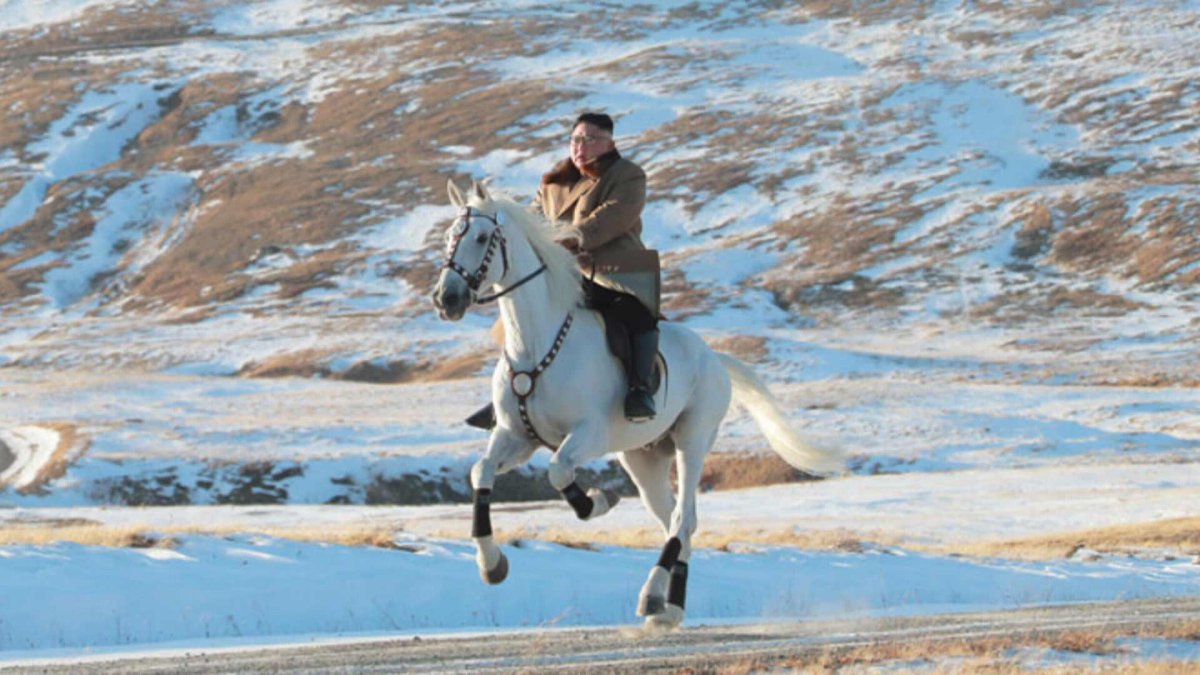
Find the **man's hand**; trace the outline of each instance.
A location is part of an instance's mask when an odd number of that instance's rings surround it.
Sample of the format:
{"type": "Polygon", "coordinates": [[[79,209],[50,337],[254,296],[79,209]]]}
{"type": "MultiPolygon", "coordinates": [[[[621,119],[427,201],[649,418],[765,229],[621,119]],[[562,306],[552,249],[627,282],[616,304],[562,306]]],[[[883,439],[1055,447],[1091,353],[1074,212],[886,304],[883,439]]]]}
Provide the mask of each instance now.
{"type": "Polygon", "coordinates": [[[575,238],[566,238],[555,240],[558,244],[572,253],[578,255],[583,252],[580,246],[579,240],[575,238]]]}
{"type": "Polygon", "coordinates": [[[590,252],[581,248],[579,240],[573,237],[555,240],[557,243],[575,255],[578,265],[583,268],[587,268],[591,267],[593,260],[590,252]]]}

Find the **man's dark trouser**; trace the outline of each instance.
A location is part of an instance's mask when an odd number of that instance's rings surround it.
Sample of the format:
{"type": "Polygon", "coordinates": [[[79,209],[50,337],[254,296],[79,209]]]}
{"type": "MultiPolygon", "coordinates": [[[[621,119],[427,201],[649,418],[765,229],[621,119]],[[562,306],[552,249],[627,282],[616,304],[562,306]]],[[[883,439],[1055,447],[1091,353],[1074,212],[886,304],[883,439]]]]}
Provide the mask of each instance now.
{"type": "Polygon", "coordinates": [[[583,288],[588,307],[602,312],[607,320],[616,320],[628,329],[630,353],[628,376],[629,389],[625,401],[625,416],[632,421],[643,421],[653,418],[656,412],[652,395],[654,365],[658,349],[657,319],[636,296],[604,287],[584,279],[583,288]]]}

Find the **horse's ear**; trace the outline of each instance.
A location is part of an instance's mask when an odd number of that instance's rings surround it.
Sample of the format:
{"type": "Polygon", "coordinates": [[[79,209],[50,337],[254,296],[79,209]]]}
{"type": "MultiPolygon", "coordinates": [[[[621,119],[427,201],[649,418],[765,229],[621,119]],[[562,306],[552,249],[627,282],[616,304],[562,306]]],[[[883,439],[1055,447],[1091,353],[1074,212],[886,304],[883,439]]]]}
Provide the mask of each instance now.
{"type": "Polygon", "coordinates": [[[453,179],[448,179],[447,184],[447,190],[449,199],[452,205],[458,208],[461,208],[465,206],[466,202],[461,191],[458,186],[454,183],[453,179]]]}
{"type": "Polygon", "coordinates": [[[490,201],[490,196],[483,182],[472,182],[472,190],[477,198],[481,201],[490,201]]]}

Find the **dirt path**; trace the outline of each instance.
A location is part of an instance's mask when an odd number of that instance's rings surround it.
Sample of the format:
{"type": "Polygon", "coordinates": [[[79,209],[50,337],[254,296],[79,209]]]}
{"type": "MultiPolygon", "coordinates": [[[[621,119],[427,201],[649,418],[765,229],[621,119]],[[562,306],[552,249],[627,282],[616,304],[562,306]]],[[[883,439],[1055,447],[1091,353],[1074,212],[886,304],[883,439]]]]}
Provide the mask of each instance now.
{"type": "Polygon", "coordinates": [[[317,646],[313,645],[202,653],[197,651],[172,655],[91,657],[86,661],[31,662],[0,668],[0,672],[81,673],[357,672],[559,672],[582,673],[675,671],[682,668],[712,670],[724,666],[753,663],[768,665],[785,659],[817,655],[833,649],[935,641],[948,643],[1001,638],[1045,638],[1071,631],[1099,630],[1108,635],[1122,635],[1200,617],[1200,597],[1044,607],[997,612],[894,618],[807,621],[797,623],[691,627],[668,635],[648,635],[632,627],[591,629],[540,630],[446,637],[408,637],[317,646]]]}

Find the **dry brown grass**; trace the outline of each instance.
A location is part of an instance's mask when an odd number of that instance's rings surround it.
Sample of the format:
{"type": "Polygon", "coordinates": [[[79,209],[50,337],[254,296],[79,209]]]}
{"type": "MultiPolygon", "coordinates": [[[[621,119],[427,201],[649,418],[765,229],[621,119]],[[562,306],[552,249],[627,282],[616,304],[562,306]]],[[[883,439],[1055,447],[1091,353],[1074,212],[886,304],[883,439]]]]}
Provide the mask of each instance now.
{"type": "Polygon", "coordinates": [[[1093,631],[1071,631],[1055,634],[1031,634],[1012,637],[989,637],[966,640],[926,640],[911,642],[885,643],[863,647],[830,650],[818,657],[814,665],[833,670],[850,666],[893,661],[907,662],[918,661],[932,662],[945,658],[1007,659],[1006,652],[1019,648],[1028,648],[1069,651],[1077,653],[1112,654],[1117,651],[1113,643],[1115,636],[1109,630],[1093,631]]]}
{"type": "Polygon", "coordinates": [[[814,479],[811,475],[788,464],[776,454],[749,455],[736,452],[732,453],[713,453],[705,460],[701,480],[701,489],[738,489],[794,482],[814,479]]]}
{"type": "Polygon", "coordinates": [[[450,357],[443,360],[418,364],[414,369],[413,380],[421,382],[459,379],[476,376],[489,364],[493,363],[496,358],[493,352],[488,351],[484,353],[471,353],[450,357]]]}
{"type": "Polygon", "coordinates": [[[798,3],[796,11],[806,16],[827,19],[847,19],[863,23],[870,23],[887,20],[898,16],[911,17],[923,17],[932,4],[926,0],[916,2],[901,0],[890,0],[866,2],[860,1],[847,2],[843,0],[815,0],[810,2],[798,3]]]}
{"type": "MultiPolygon", "coordinates": [[[[987,317],[995,321],[1017,325],[1034,320],[1042,320],[1057,313],[1073,312],[1094,317],[1117,316],[1146,306],[1124,296],[1099,292],[1094,290],[1048,285],[1037,289],[1026,289],[1002,293],[971,309],[971,315],[977,317],[987,317]]],[[[1086,338],[1073,343],[1080,350],[1085,349],[1099,338],[1086,338]]],[[[1059,345],[1044,345],[1057,350],[1072,344],[1065,340],[1059,345]]]]}
{"type": "Polygon", "coordinates": [[[1162,624],[1055,631],[1035,631],[1013,635],[977,637],[968,639],[924,639],[882,642],[865,646],[833,647],[802,656],[779,659],[749,659],[722,667],[718,672],[728,674],[765,672],[786,669],[809,673],[828,673],[865,668],[885,668],[887,672],[982,673],[1002,675],[1032,672],[1062,674],[1081,672],[1078,664],[1032,668],[1014,658],[1013,651],[1062,651],[1110,658],[1097,664],[1089,672],[1115,672],[1151,675],[1195,672],[1194,663],[1177,661],[1140,661],[1122,658],[1124,652],[1115,644],[1118,639],[1129,637],[1173,639],[1194,639],[1197,621],[1185,621],[1188,630],[1181,632],[1173,625],[1162,624]]]}
{"type": "Polygon", "coordinates": [[[1032,560],[1050,560],[1068,557],[1083,548],[1103,553],[1124,554],[1152,550],[1179,555],[1200,555],[1200,517],[1186,517],[1123,525],[1073,532],[1010,540],[932,547],[933,551],[973,556],[996,557],[1032,560]]]}
{"type": "Polygon", "coordinates": [[[1016,234],[1013,255],[1022,260],[1029,259],[1042,254],[1048,246],[1053,229],[1053,216],[1047,205],[1041,201],[1026,203],[1014,210],[1014,219],[1023,224],[1016,234]]]}
{"type": "Polygon", "coordinates": [[[1129,387],[1158,388],[1172,387],[1191,388],[1200,387],[1200,377],[1189,373],[1171,372],[1153,372],[1149,373],[1127,374],[1105,378],[1096,384],[1102,386],[1129,387]]]}
{"type": "MultiPolygon", "coordinates": [[[[3,300],[34,292],[46,266],[14,271],[8,269],[51,249],[59,250],[87,236],[94,225],[86,200],[98,201],[123,186],[112,176],[141,174],[155,166],[170,165],[197,173],[201,203],[179,240],[128,283],[129,308],[217,306],[260,284],[276,284],[281,300],[324,285],[354,258],[354,252],[332,246],[261,278],[240,273],[263,245],[285,247],[334,241],[379,219],[372,205],[422,203],[443,192],[446,164],[457,161],[439,148],[454,145],[488,148],[504,144],[504,135],[529,132],[525,118],[571,97],[537,81],[501,82],[462,63],[463,51],[485,47],[490,57],[536,54],[529,35],[538,31],[527,20],[499,22],[431,24],[417,34],[401,33],[351,41],[326,40],[312,47],[311,58],[353,69],[374,62],[384,74],[328,92],[324,99],[310,104],[291,103],[279,109],[251,109],[246,100],[266,85],[242,74],[226,73],[192,77],[181,90],[163,99],[163,115],[141,133],[129,150],[105,172],[55,185],[55,198],[32,221],[0,234],[0,244],[20,240],[20,255],[0,260],[3,300]],[[206,115],[224,105],[237,105],[240,125],[262,143],[305,143],[312,156],[248,166],[229,165],[216,148],[190,145],[206,115]],[[410,72],[412,62],[452,64],[436,70],[410,72]],[[413,100],[424,104],[400,115],[413,100]]],[[[97,66],[46,66],[34,60],[28,71],[0,79],[0,101],[11,113],[0,125],[0,150],[40,134],[73,103],[80,83],[114,80],[97,66]]],[[[182,40],[175,19],[147,12],[111,18],[116,30],[84,24],[74,29],[82,36],[78,42],[55,28],[39,42],[43,50],[127,46],[128,40],[182,40]]],[[[416,263],[398,269],[419,291],[433,279],[427,265],[416,263]]],[[[20,183],[7,179],[0,182],[0,194],[14,194],[20,183]]]]}
{"type": "Polygon", "coordinates": [[[403,360],[394,360],[381,364],[370,361],[357,362],[343,371],[332,371],[329,366],[329,361],[333,354],[324,351],[308,349],[280,354],[247,364],[238,372],[239,376],[253,378],[314,377],[380,384],[393,384],[413,382],[428,382],[467,378],[475,376],[496,357],[491,353],[470,353],[439,360],[422,361],[414,363],[403,360]]]}
{"type": "MultiPolygon", "coordinates": [[[[481,65],[511,56],[536,57],[580,36],[626,44],[662,27],[704,23],[712,27],[761,22],[805,22],[815,17],[853,22],[924,21],[934,2],[841,2],[822,0],[792,7],[762,2],[720,13],[696,4],[662,13],[642,6],[598,10],[586,27],[566,12],[481,21],[467,16],[423,24],[420,30],[342,37],[329,26],[308,26],[255,40],[314,32],[329,33],[311,43],[309,58],[349,75],[320,100],[251,111],[248,100],[274,84],[244,72],[197,74],[164,101],[163,113],[110,168],[59,185],[32,223],[0,234],[0,243],[20,252],[0,262],[0,302],[36,292],[49,265],[11,269],[48,251],[62,251],[89,235],[103,198],[122,186],[117,175],[137,176],[162,165],[196,173],[200,207],[182,239],[128,283],[127,309],[215,307],[261,284],[277,284],[280,300],[329,284],[355,260],[356,252],[331,248],[263,277],[244,274],[247,262],[261,245],[328,244],[392,215],[403,205],[439,200],[447,173],[464,159],[445,147],[518,148],[537,154],[560,147],[537,115],[580,95],[556,76],[497,79],[481,65]],[[210,148],[191,145],[205,115],[226,104],[235,106],[254,142],[305,143],[312,156],[251,167],[228,162],[210,148]]],[[[793,179],[818,172],[879,177],[908,151],[872,151],[883,138],[920,138],[927,121],[878,104],[906,83],[937,75],[929,65],[908,63],[902,54],[895,63],[872,63],[890,76],[871,84],[848,82],[840,93],[800,103],[781,100],[758,105],[681,110],[677,118],[648,129],[622,150],[649,167],[651,200],[668,191],[692,213],[705,201],[747,184],[769,198],[795,199],[793,179]],[[672,161],[661,151],[685,147],[702,153],[698,161],[672,161]],[[805,159],[778,160],[806,147],[805,159]]],[[[888,309],[905,300],[903,287],[860,278],[862,270],[915,252],[912,273],[933,270],[955,254],[930,241],[918,252],[893,240],[898,230],[942,206],[917,197],[929,186],[908,184],[907,177],[885,181],[867,197],[850,191],[838,203],[778,224],[779,242],[801,239],[803,252],[781,262],[768,286],[784,304],[846,305],[867,310],[888,309]],[[832,288],[851,281],[849,291],[832,288]]],[[[0,47],[0,60],[16,66],[0,78],[0,103],[10,114],[0,121],[0,152],[41,136],[85,90],[115,80],[122,65],[84,62],[83,55],[208,38],[191,32],[189,10],[202,14],[204,4],[190,0],[132,10],[93,9],[72,24],[16,33],[0,47]]],[[[1135,218],[1125,216],[1124,178],[1078,175],[1092,185],[1024,222],[1016,251],[1089,275],[1124,273],[1148,282],[1188,283],[1200,279],[1200,269],[1185,271],[1200,255],[1190,229],[1196,218],[1194,204],[1161,204],[1137,220],[1151,231],[1143,242],[1131,231],[1135,218]]],[[[1162,95],[1105,111],[1102,98],[1113,91],[1084,72],[1067,86],[1053,78],[1021,95],[1072,123],[1095,129],[1141,120],[1178,117],[1191,89],[1185,77],[1163,86],[1162,95]]],[[[586,73],[624,82],[643,78],[657,89],[735,86],[746,74],[721,67],[723,45],[695,44],[653,47],[598,61],[586,73]]],[[[971,11],[1030,22],[1072,10],[1082,3],[977,3],[971,11]]],[[[667,275],[665,308],[678,317],[705,310],[710,299],[690,288],[682,275],[667,275]]],[[[434,277],[427,249],[397,262],[393,272],[422,293],[434,277]]],[[[969,46],[1007,43],[1005,28],[989,34],[972,24],[951,30],[950,38],[969,46]]],[[[1180,166],[1136,181],[1195,182],[1191,167],[1180,166]]],[[[0,204],[19,189],[20,177],[0,177],[0,204]]],[[[1110,160],[1101,156],[1063,164],[1076,173],[1110,160]]],[[[1055,304],[1069,311],[1098,299],[1058,298],[1055,304]]],[[[1062,48],[1066,58],[1088,58],[1086,51],[1062,48]]],[[[304,86],[308,74],[300,72],[288,83],[304,86]]]]}
{"type": "Polygon", "coordinates": [[[769,355],[766,338],[761,336],[747,336],[739,335],[735,336],[707,339],[708,344],[714,350],[730,354],[743,361],[751,363],[762,363],[769,355]]]}
{"type": "Polygon", "coordinates": [[[662,297],[660,313],[670,320],[681,320],[689,316],[706,311],[708,307],[708,300],[712,294],[709,289],[693,287],[679,268],[675,266],[671,256],[664,256],[661,293],[662,297]]]}
{"type": "MultiPolygon", "coordinates": [[[[693,539],[694,547],[726,551],[758,546],[783,546],[815,551],[861,552],[866,550],[900,547],[943,555],[958,555],[976,557],[994,557],[1023,560],[1059,560],[1072,555],[1082,547],[1107,554],[1134,554],[1152,550],[1157,555],[1200,556],[1200,518],[1183,518],[1156,522],[1136,524],[1065,534],[992,542],[931,545],[911,542],[901,535],[873,530],[855,530],[841,529],[824,530],[795,527],[726,528],[715,530],[700,529],[693,539]]],[[[656,548],[662,545],[663,535],[657,527],[640,527],[587,531],[549,527],[535,528],[501,529],[496,534],[500,541],[540,540],[571,546],[605,545],[635,548],[656,548]]],[[[434,531],[435,537],[460,538],[463,533],[456,530],[434,531]]]]}
{"type": "MultiPolygon", "coordinates": [[[[870,537],[844,530],[823,530],[801,531],[789,528],[761,528],[721,532],[707,532],[702,529],[693,538],[692,545],[697,548],[730,551],[744,547],[767,546],[784,546],[816,551],[861,552],[869,548],[896,544],[895,538],[880,534],[870,537]]],[[[632,548],[656,549],[663,545],[665,535],[657,528],[643,527],[639,528],[609,529],[585,533],[575,529],[545,528],[522,528],[497,530],[497,541],[508,543],[531,539],[580,548],[602,545],[632,548]]],[[[462,537],[462,531],[435,531],[434,536],[450,538],[462,537]]]]}
{"type": "Polygon", "coordinates": [[[63,543],[122,548],[174,547],[178,545],[177,536],[186,535],[229,536],[243,534],[254,534],[295,541],[333,544],[346,546],[395,547],[395,529],[375,526],[356,526],[334,525],[322,527],[307,526],[287,527],[256,527],[252,525],[236,524],[213,526],[177,526],[155,527],[134,525],[128,526],[112,526],[99,523],[71,520],[56,522],[39,521],[23,524],[10,524],[0,528],[0,546],[27,545],[42,546],[63,543]]]}
{"type": "Polygon", "coordinates": [[[19,524],[0,527],[0,546],[26,545],[43,546],[59,543],[72,543],[84,545],[123,548],[173,547],[177,542],[167,537],[152,533],[145,527],[110,527],[98,523],[84,524],[66,524],[60,525],[41,523],[23,525],[19,524]]]}
{"type": "Polygon", "coordinates": [[[318,375],[327,375],[328,371],[324,365],[326,360],[330,356],[326,351],[309,349],[273,355],[263,360],[248,363],[238,372],[239,376],[254,378],[299,377],[312,377],[318,375]]]}
{"type": "Polygon", "coordinates": [[[1177,200],[1164,198],[1145,204],[1138,216],[1148,231],[1144,243],[1136,252],[1133,263],[1133,270],[1140,282],[1149,283],[1171,280],[1181,284],[1187,284],[1195,278],[1195,271],[1174,279],[1180,270],[1200,260],[1200,244],[1195,235],[1194,224],[1200,216],[1200,205],[1193,202],[1181,203],[1177,200]]]}

